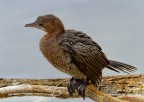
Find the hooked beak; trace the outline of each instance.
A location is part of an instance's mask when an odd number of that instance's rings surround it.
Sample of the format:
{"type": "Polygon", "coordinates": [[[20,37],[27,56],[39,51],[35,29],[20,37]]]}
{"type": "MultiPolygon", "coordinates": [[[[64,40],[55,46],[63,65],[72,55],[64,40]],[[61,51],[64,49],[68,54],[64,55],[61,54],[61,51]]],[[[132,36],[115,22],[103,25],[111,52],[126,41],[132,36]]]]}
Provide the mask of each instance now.
{"type": "Polygon", "coordinates": [[[35,23],[26,24],[25,27],[36,27],[37,24],[34,22],[35,23]]]}

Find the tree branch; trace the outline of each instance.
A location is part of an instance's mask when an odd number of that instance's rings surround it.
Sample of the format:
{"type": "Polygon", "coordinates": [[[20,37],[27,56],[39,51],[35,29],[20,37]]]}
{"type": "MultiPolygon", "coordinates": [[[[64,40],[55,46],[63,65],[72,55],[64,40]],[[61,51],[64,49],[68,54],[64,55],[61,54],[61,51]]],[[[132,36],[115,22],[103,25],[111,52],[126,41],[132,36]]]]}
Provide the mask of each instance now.
{"type": "MultiPolygon", "coordinates": [[[[95,87],[91,84],[88,85],[86,89],[86,97],[88,97],[98,102],[124,102],[124,100],[127,100],[129,102],[143,102],[144,100],[140,97],[133,95],[135,94],[140,95],[144,94],[144,75],[132,75],[130,76],[120,76],[104,77],[102,80],[102,84],[101,84],[103,87],[100,92],[96,87],[95,87]],[[114,97],[111,96],[116,96],[114,97]]],[[[63,98],[77,98],[79,97],[76,92],[75,95],[74,93],[73,97],[70,97],[67,91],[66,85],[68,79],[51,79],[45,80],[47,79],[40,80],[22,79],[5,79],[1,78],[0,81],[0,97],[22,96],[26,95],[42,96],[54,97],[63,98]]]]}

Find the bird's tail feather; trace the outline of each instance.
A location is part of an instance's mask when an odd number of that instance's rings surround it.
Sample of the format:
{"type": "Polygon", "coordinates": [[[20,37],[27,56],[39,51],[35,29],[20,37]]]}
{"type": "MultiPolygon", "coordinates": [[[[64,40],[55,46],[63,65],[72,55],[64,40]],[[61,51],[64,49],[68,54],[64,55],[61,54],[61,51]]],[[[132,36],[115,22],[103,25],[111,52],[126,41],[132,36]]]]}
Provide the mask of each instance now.
{"type": "Polygon", "coordinates": [[[109,60],[110,64],[106,67],[109,69],[113,70],[117,72],[121,72],[120,71],[130,74],[129,73],[136,71],[134,70],[137,70],[137,68],[133,66],[119,62],[111,60],[109,60]]]}

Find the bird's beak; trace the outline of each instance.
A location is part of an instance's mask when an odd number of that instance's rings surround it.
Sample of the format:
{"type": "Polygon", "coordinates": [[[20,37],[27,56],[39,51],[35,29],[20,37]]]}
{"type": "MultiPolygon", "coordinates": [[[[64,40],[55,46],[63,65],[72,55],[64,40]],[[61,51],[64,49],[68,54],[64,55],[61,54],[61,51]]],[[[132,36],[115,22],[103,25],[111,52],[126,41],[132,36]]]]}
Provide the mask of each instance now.
{"type": "Polygon", "coordinates": [[[26,24],[25,27],[32,27],[45,31],[45,29],[43,27],[39,26],[37,22],[32,22],[34,23],[26,24]]]}
{"type": "Polygon", "coordinates": [[[34,22],[35,23],[26,24],[25,27],[36,27],[37,24],[34,22]]]}

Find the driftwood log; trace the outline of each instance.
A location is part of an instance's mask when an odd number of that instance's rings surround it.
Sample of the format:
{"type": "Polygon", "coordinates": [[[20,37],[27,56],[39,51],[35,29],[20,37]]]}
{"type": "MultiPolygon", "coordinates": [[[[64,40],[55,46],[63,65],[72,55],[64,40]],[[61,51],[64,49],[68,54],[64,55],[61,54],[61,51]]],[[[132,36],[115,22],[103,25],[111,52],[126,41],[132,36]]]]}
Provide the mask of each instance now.
{"type": "MultiPolygon", "coordinates": [[[[86,97],[88,97],[95,101],[100,102],[144,102],[144,75],[129,75],[125,76],[117,76],[103,77],[101,85],[97,88],[95,87],[90,83],[86,89],[86,97]]],[[[81,97],[77,95],[77,93],[74,94],[73,97],[70,97],[68,94],[66,86],[67,82],[70,79],[41,79],[37,80],[31,79],[10,79],[0,78],[0,98],[5,98],[15,96],[39,96],[56,97],[65,99],[67,98],[77,98],[81,97]]]]}

